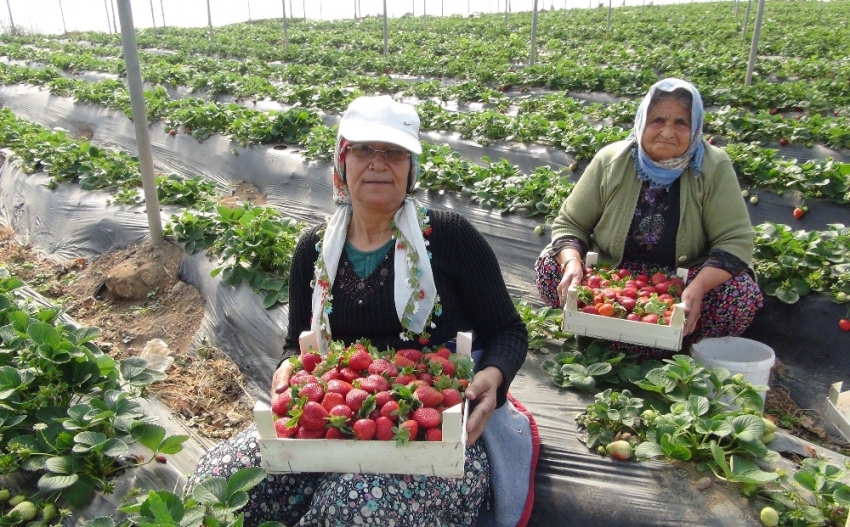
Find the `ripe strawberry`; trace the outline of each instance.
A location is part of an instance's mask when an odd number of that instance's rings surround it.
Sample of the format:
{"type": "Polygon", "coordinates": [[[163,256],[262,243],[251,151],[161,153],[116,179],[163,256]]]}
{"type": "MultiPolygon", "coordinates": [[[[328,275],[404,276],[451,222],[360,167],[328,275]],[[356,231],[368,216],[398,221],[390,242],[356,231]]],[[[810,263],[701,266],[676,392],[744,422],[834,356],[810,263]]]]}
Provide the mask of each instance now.
{"type": "Polygon", "coordinates": [[[302,386],[299,392],[299,397],[306,397],[308,401],[321,402],[324,397],[325,392],[321,385],[318,384],[318,382],[309,382],[302,386]]]}
{"type": "Polygon", "coordinates": [[[441,423],[441,414],[435,408],[423,407],[415,410],[413,414],[413,418],[420,426],[420,428],[425,430],[439,426],[441,423]]]}
{"type": "Polygon", "coordinates": [[[322,358],[320,354],[315,352],[308,352],[303,354],[302,354],[300,358],[302,362],[303,369],[309,373],[311,373],[315,370],[316,366],[322,362],[322,358]]]}
{"type": "Polygon", "coordinates": [[[327,392],[321,402],[323,407],[330,412],[332,408],[338,405],[345,405],[345,396],[339,393],[331,392],[327,392]]]}
{"type": "Polygon", "coordinates": [[[849,320],[845,318],[839,320],[839,328],[843,331],[847,332],[850,331],[850,320],[849,320]]]}
{"type": "Polygon", "coordinates": [[[449,408],[461,403],[462,401],[462,397],[460,393],[457,389],[453,388],[447,388],[442,390],[443,399],[442,403],[444,407],[449,408]]]}
{"type": "Polygon", "coordinates": [[[467,379],[458,379],[458,389],[462,394],[469,385],[469,380],[467,379]]]}
{"type": "Polygon", "coordinates": [[[433,376],[431,373],[423,372],[424,373],[419,373],[417,376],[417,381],[422,384],[427,385],[431,385],[433,382],[433,376]]]}
{"type": "Polygon", "coordinates": [[[450,360],[435,353],[429,353],[424,356],[431,364],[431,373],[442,373],[448,375],[453,375],[455,372],[455,365],[450,360]],[[439,364],[439,371],[435,372],[434,364],[439,364]]]}
{"type": "Polygon", "coordinates": [[[368,397],[370,393],[358,388],[354,388],[348,392],[345,397],[346,403],[354,412],[358,412],[361,408],[364,402],[368,397]]]}
{"type": "Polygon", "coordinates": [[[414,367],[416,363],[410,359],[402,355],[396,354],[393,359],[393,364],[395,364],[397,368],[410,368],[414,367]]]}
{"type": "Polygon", "coordinates": [[[617,296],[616,300],[627,312],[631,312],[634,308],[636,304],[636,299],[625,296],[617,296]]]}
{"type": "Polygon", "coordinates": [[[663,273],[659,272],[655,272],[650,278],[650,283],[654,286],[656,286],[661,283],[667,281],[667,275],[663,273]]]}
{"type": "Polygon", "coordinates": [[[424,406],[434,408],[443,403],[443,394],[429,386],[421,386],[414,391],[414,398],[418,399],[424,406]]]}
{"type": "Polygon", "coordinates": [[[392,382],[395,384],[406,385],[416,380],[416,376],[411,373],[402,373],[395,378],[392,382]]]}
{"type": "Polygon", "coordinates": [[[304,404],[302,413],[299,419],[299,423],[301,427],[311,431],[324,430],[326,423],[326,419],[328,416],[328,412],[319,402],[309,401],[304,404]]]}
{"type": "Polygon", "coordinates": [[[295,439],[323,439],[325,435],[325,429],[313,430],[309,430],[303,427],[304,426],[299,426],[294,436],[295,439]]]}
{"type": "Polygon", "coordinates": [[[398,373],[398,368],[391,362],[385,359],[375,359],[368,367],[368,372],[371,374],[381,375],[385,377],[395,377],[398,373]]]}
{"type": "Polygon", "coordinates": [[[769,111],[770,115],[776,115],[778,113],[778,109],[776,108],[771,108],[769,111]]]}
{"type": "Polygon", "coordinates": [[[375,420],[376,428],[374,439],[382,441],[388,441],[394,439],[394,433],[393,429],[395,422],[388,417],[380,416],[375,420]]]}
{"type": "Polygon", "coordinates": [[[621,440],[610,443],[606,448],[606,452],[615,459],[620,460],[626,460],[630,458],[632,450],[631,444],[628,441],[621,440]]]}
{"type": "Polygon", "coordinates": [[[285,418],[281,418],[274,421],[275,430],[277,438],[290,438],[294,436],[299,428],[297,424],[292,422],[291,426],[287,426],[291,421],[285,418]]]}
{"type": "MultiPolygon", "coordinates": [[[[389,381],[381,375],[375,374],[370,374],[368,377],[359,379],[359,387],[363,390],[371,394],[373,394],[384,391],[389,390],[389,381]]],[[[354,384],[358,384],[357,380],[354,384]]]]}
{"type": "Polygon", "coordinates": [[[332,380],[336,380],[340,378],[339,368],[334,367],[322,374],[320,378],[326,383],[332,380]]]}
{"type": "Polygon", "coordinates": [[[779,140],[779,144],[784,147],[785,145],[786,147],[789,143],[788,139],[784,137],[779,140]]]}
{"type": "Polygon", "coordinates": [[[393,421],[398,421],[399,417],[399,403],[393,400],[391,400],[385,404],[380,407],[380,415],[389,419],[393,421]]]}
{"type": "Polygon", "coordinates": [[[334,421],[342,425],[347,424],[355,417],[354,411],[346,404],[340,404],[335,406],[328,411],[328,417],[329,421],[335,417],[344,419],[335,419],[334,421]]]}
{"type": "Polygon", "coordinates": [[[339,379],[331,380],[327,382],[326,392],[331,393],[337,393],[345,396],[354,388],[353,385],[346,381],[339,379]]]}
{"type": "Polygon", "coordinates": [[[642,318],[638,315],[634,313],[629,313],[628,315],[627,313],[626,319],[632,321],[640,321],[641,319],[642,318]]]}
{"type": "Polygon", "coordinates": [[[271,408],[274,415],[279,416],[286,416],[290,408],[290,403],[292,400],[292,393],[291,388],[287,388],[283,393],[279,394],[277,398],[272,402],[272,406],[271,408]]]}
{"type": "Polygon", "coordinates": [[[716,140],[714,136],[709,136],[707,139],[708,143],[712,145],[714,145],[716,144],[716,140]]]}
{"type": "Polygon", "coordinates": [[[393,430],[396,432],[395,436],[397,443],[403,445],[410,441],[416,440],[419,430],[419,424],[414,420],[410,419],[403,422],[396,428],[393,430]]]}
{"type": "Polygon", "coordinates": [[[438,442],[442,441],[442,432],[440,428],[433,428],[426,430],[425,435],[427,441],[433,441],[438,442]]]}
{"type": "Polygon", "coordinates": [[[346,439],[344,432],[340,428],[332,427],[325,432],[324,439],[346,439]]]}
{"type": "Polygon", "coordinates": [[[800,219],[804,216],[805,212],[802,208],[798,207],[793,210],[793,214],[794,218],[799,220],[800,219]]]}
{"type": "Polygon", "coordinates": [[[451,358],[451,352],[450,348],[442,347],[436,351],[437,354],[447,359],[451,358]]]}
{"type": "Polygon", "coordinates": [[[361,372],[368,369],[371,364],[374,361],[368,351],[362,350],[358,350],[348,359],[348,367],[356,371],[361,372]]]}
{"type": "Polygon", "coordinates": [[[347,381],[345,382],[351,383],[355,380],[361,377],[359,372],[349,367],[344,367],[339,370],[339,376],[340,380],[347,381]]]}
{"type": "Polygon", "coordinates": [[[649,323],[653,324],[657,324],[659,319],[659,316],[654,314],[650,314],[646,315],[641,318],[641,322],[649,323]]]}
{"type": "Polygon", "coordinates": [[[304,370],[298,370],[290,379],[290,384],[294,386],[302,386],[305,384],[312,382],[317,382],[317,378],[304,370]]]}
{"type": "Polygon", "coordinates": [[[416,363],[420,361],[422,354],[422,352],[416,349],[402,349],[396,351],[396,356],[400,355],[416,363]]]}
{"type": "Polygon", "coordinates": [[[596,307],[594,306],[587,305],[582,308],[581,311],[585,313],[595,315],[599,315],[599,313],[596,307]]]}
{"type": "Polygon", "coordinates": [[[376,421],[366,418],[357,420],[353,425],[352,428],[354,434],[357,439],[365,441],[370,440],[375,436],[376,430],[376,421]]]}

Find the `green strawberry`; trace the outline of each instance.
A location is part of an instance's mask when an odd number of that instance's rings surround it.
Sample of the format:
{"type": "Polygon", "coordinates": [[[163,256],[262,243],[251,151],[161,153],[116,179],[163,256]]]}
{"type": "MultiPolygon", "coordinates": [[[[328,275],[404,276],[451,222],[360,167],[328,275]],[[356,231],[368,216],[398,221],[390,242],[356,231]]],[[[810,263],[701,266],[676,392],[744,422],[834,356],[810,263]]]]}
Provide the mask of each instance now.
{"type": "Polygon", "coordinates": [[[0,489],[0,503],[7,501],[10,497],[10,491],[7,489],[0,489]]]}
{"type": "Polygon", "coordinates": [[[33,519],[37,515],[38,511],[38,507],[31,502],[27,501],[22,501],[9,511],[8,515],[10,516],[15,513],[18,513],[23,521],[29,521],[33,519]]]}
{"type": "Polygon", "coordinates": [[[631,456],[631,452],[632,448],[630,443],[626,441],[620,440],[610,443],[606,448],[606,452],[615,459],[622,460],[628,460],[631,456]]]}
{"type": "Polygon", "coordinates": [[[57,513],[57,509],[54,503],[48,503],[43,506],[42,511],[42,517],[45,522],[49,522],[55,517],[57,513]]]}
{"type": "Polygon", "coordinates": [[[780,518],[778,512],[774,508],[770,507],[765,507],[761,510],[760,517],[761,521],[765,527],[776,527],[779,523],[780,518]]]}
{"type": "Polygon", "coordinates": [[[26,500],[26,496],[22,495],[16,495],[9,499],[9,500],[8,504],[13,507],[25,501],[26,500]]]}
{"type": "Polygon", "coordinates": [[[771,442],[775,439],[776,435],[775,433],[772,433],[768,434],[764,434],[761,438],[761,442],[765,444],[769,444],[771,442]]]}
{"type": "Polygon", "coordinates": [[[775,434],[777,430],[776,424],[771,420],[763,417],[762,419],[764,423],[764,430],[765,428],[764,434],[765,436],[775,434]]]}

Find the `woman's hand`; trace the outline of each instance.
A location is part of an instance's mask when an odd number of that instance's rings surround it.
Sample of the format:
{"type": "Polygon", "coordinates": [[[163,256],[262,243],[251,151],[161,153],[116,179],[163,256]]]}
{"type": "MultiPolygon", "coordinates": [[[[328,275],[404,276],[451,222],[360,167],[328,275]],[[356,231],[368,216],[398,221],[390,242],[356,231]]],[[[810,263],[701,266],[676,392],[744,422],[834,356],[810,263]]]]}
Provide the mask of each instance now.
{"type": "Polygon", "coordinates": [[[681,300],[685,307],[685,318],[683,330],[683,335],[689,335],[694,331],[699,320],[704,293],[697,287],[692,287],[692,283],[682,292],[681,300]]]}
{"type": "Polygon", "coordinates": [[[467,431],[468,435],[467,446],[471,446],[481,435],[493,412],[496,408],[497,398],[497,390],[504,380],[501,371],[493,366],[488,366],[477,373],[465,391],[466,399],[475,403],[469,416],[467,424],[467,431]]]}
{"type": "Polygon", "coordinates": [[[270,393],[272,406],[280,394],[286,391],[289,386],[289,380],[292,375],[294,368],[292,364],[289,360],[285,360],[273,374],[270,393]]]}
{"type": "Polygon", "coordinates": [[[563,268],[563,276],[557,287],[558,292],[561,305],[563,306],[567,297],[567,292],[571,285],[577,286],[581,284],[584,273],[583,263],[579,252],[573,249],[563,249],[555,258],[556,262],[563,268]],[[567,262],[565,268],[563,262],[567,262]]]}

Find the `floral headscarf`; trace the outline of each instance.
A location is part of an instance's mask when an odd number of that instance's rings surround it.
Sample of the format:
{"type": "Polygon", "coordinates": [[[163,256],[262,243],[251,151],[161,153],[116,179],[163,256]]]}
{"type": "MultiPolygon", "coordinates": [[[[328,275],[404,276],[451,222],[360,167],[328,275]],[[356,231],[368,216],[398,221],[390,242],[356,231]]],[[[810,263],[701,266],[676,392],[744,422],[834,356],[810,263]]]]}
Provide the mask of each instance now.
{"type": "Polygon", "coordinates": [[[688,166],[692,166],[697,177],[702,164],[705,149],[702,139],[702,130],[704,119],[704,109],[700,93],[693,85],[686,81],[674,78],[668,78],[654,84],[649,90],[637,110],[634,128],[629,138],[636,141],[638,154],[638,165],[645,176],[658,185],[668,186],[674,182],[688,166]],[[660,162],[653,161],[646,153],[641,144],[642,137],[645,129],[647,116],[650,104],[657,91],[671,92],[680,88],[686,89],[692,95],[691,114],[691,135],[688,149],[679,157],[660,162]]]}

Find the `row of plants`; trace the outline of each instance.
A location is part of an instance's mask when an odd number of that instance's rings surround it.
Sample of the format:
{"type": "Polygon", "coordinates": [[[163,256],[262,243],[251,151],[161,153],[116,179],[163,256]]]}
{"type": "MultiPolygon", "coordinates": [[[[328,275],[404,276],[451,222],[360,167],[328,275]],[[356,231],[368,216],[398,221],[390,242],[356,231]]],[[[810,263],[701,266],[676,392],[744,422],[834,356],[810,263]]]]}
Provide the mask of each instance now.
{"type": "MultiPolygon", "coordinates": [[[[182,213],[173,217],[167,227],[190,253],[207,248],[227,263],[216,269],[230,285],[246,282],[263,297],[266,308],[285,301],[287,262],[300,226],[292,220],[280,218],[278,212],[270,207],[231,209],[213,206],[212,185],[200,178],[182,179],[173,175],[158,176],[160,202],[187,207],[182,213]]],[[[545,166],[526,174],[504,159],[494,162],[485,156],[481,164],[471,163],[449,148],[425,143],[420,161],[422,169],[419,184],[422,189],[458,191],[479,202],[482,207],[509,213],[519,212],[551,220],[573,186],[566,171],[556,172],[545,166]]],[[[757,228],[755,265],[764,290],[791,304],[810,291],[824,292],[843,303],[850,292],[850,265],[845,249],[850,241],[844,225],[832,225],[826,231],[795,232],[786,225],[766,224],[757,228]]],[[[115,190],[115,202],[138,204],[140,179],[137,160],[125,153],[101,149],[88,142],[73,141],[63,131],[51,130],[15,117],[7,108],[0,112],[4,132],[0,137],[0,143],[14,150],[25,173],[44,171],[51,176],[52,186],[64,182],[79,183],[84,189],[115,190]]],[[[822,193],[833,185],[834,177],[827,184],[814,187],[822,193]]],[[[333,142],[333,133],[326,133],[326,139],[333,142]]]]}
{"type": "Polygon", "coordinates": [[[580,439],[592,450],[619,460],[663,458],[696,463],[697,471],[710,471],[719,479],[737,486],[753,504],[761,507],[761,519],[765,526],[842,526],[847,520],[850,503],[850,461],[843,466],[817,457],[806,458],[792,471],[776,468],[780,455],[768,447],[778,430],[774,421],[762,415],[764,386],[755,386],[745,380],[743,374],[732,375],[724,368],[707,368],[686,355],[676,355],[669,359],[639,363],[635,357],[613,349],[607,341],[595,340],[582,351],[562,351],[541,365],[558,387],[597,392],[592,403],[577,418],[580,439]]]}
{"type": "MultiPolygon", "coordinates": [[[[812,105],[822,111],[847,104],[846,63],[842,62],[848,43],[841,31],[836,31],[835,20],[846,20],[846,5],[839,2],[813,9],[811,3],[772,3],[760,35],[760,49],[765,58],[759,60],[753,89],[732,94],[727,91],[742,84],[748,58],[748,40],[741,38],[742,13],[736,17],[733,4],[693,5],[617,9],[610,32],[606,27],[604,10],[577,10],[541,13],[538,20],[536,65],[521,67],[528,59],[531,19],[529,13],[511,14],[506,28],[499,15],[486,15],[470,19],[455,17],[429,19],[427,24],[412,18],[393,20],[389,55],[383,56],[382,19],[370,18],[358,21],[304,22],[292,24],[289,49],[282,49],[280,21],[268,21],[220,28],[212,42],[203,28],[143,30],[138,35],[139,46],[174,50],[176,55],[213,56],[335,68],[361,73],[395,73],[474,80],[494,86],[524,85],[565,90],[599,90],[620,95],[638,95],[660,76],[681,76],[695,81],[710,102],[716,88],[718,97],[729,97],[762,108],[812,105]]],[[[118,36],[88,33],[69,36],[73,41],[86,40],[109,46],[97,46],[92,52],[118,56],[118,36]]],[[[44,38],[32,37],[20,41],[43,48],[44,38]]]]}
{"type": "MultiPolygon", "coordinates": [[[[214,134],[225,134],[244,145],[284,142],[304,144],[307,158],[329,159],[336,134],[323,124],[316,113],[297,107],[281,112],[261,112],[233,103],[217,103],[194,98],[172,100],[161,86],[145,92],[149,119],[163,121],[169,134],[190,133],[198,140],[204,140],[214,134]]],[[[534,106],[522,117],[513,117],[491,110],[466,114],[448,112],[437,103],[425,102],[418,105],[423,129],[456,130],[464,137],[476,136],[482,144],[498,139],[527,142],[544,141],[564,148],[579,160],[588,160],[604,145],[626,137],[629,131],[620,127],[586,121],[587,117],[598,117],[604,122],[611,116],[623,121],[632,108],[628,104],[620,104],[606,110],[600,105],[592,105],[586,113],[574,101],[569,111],[566,104],[554,104],[549,100],[544,115],[534,113],[540,106],[534,106]]],[[[836,162],[832,159],[807,161],[801,164],[781,157],[777,149],[766,149],[756,144],[733,143],[726,147],[745,183],[780,190],[796,190],[809,197],[821,197],[845,204],[850,198],[850,164],[836,162]]],[[[0,65],[0,82],[25,82],[42,83],[59,95],[72,96],[78,101],[100,104],[119,109],[129,115],[131,111],[127,89],[119,81],[102,81],[95,83],[71,80],[48,71],[0,65]]],[[[818,122],[822,130],[844,130],[836,118],[821,118],[816,114],[805,118],[805,122],[818,122]]],[[[481,199],[487,208],[498,208],[505,212],[516,210],[516,200],[481,199]]],[[[547,197],[537,195],[537,199],[524,201],[535,205],[530,210],[532,214],[543,212],[549,219],[553,212],[550,207],[537,208],[547,197]]],[[[735,136],[742,120],[730,119],[729,136],[735,136]]],[[[794,129],[792,137],[812,137],[811,129],[794,129]]],[[[438,168],[448,174],[454,166],[438,168]]],[[[446,187],[451,188],[457,182],[445,181],[446,187]]],[[[481,190],[470,187],[469,192],[476,194],[481,190]]],[[[569,168],[577,170],[577,163],[569,168]]],[[[716,128],[709,123],[708,130],[716,128]]]]}

